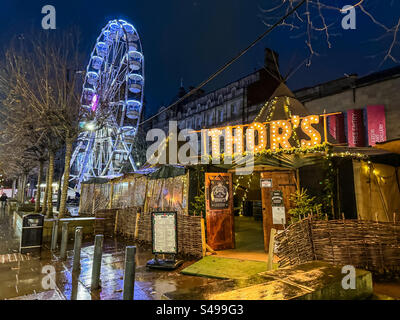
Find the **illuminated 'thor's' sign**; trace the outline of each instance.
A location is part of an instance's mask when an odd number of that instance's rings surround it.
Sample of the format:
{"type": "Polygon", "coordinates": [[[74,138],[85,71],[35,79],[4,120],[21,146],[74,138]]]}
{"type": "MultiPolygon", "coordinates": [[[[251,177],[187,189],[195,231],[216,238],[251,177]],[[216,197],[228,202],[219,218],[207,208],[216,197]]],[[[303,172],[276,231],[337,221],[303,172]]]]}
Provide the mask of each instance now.
{"type": "MultiPolygon", "coordinates": [[[[229,126],[221,128],[209,129],[208,134],[211,139],[212,157],[220,155],[220,140],[222,136],[224,137],[225,151],[225,156],[231,156],[235,153],[243,153],[246,145],[246,151],[257,153],[262,151],[268,148],[275,152],[278,149],[288,149],[296,146],[291,145],[290,140],[298,128],[303,133],[304,139],[299,139],[302,148],[312,147],[321,144],[321,134],[313,125],[319,124],[320,120],[320,115],[311,115],[306,117],[292,116],[290,120],[279,120],[266,123],[255,122],[249,125],[229,126]]],[[[324,133],[326,142],[326,115],[323,115],[324,119],[324,133]]]]}

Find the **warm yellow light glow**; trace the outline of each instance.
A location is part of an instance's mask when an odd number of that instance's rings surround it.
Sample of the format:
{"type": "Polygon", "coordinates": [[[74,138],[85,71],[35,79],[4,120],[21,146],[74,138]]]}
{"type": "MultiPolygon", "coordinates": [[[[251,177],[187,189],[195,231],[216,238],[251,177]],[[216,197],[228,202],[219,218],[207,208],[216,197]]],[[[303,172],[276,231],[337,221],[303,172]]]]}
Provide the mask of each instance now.
{"type": "Polygon", "coordinates": [[[293,129],[297,129],[299,127],[300,121],[300,117],[298,116],[292,116],[292,120],[291,118],[293,129]]]}
{"type": "Polygon", "coordinates": [[[260,152],[266,148],[267,144],[267,134],[265,126],[261,123],[256,122],[249,126],[249,127],[246,132],[246,138],[247,150],[251,152],[257,153],[260,152]],[[255,134],[256,130],[258,134],[258,143],[256,144],[255,138],[255,134]]]}
{"type": "Polygon", "coordinates": [[[217,129],[213,129],[208,132],[209,137],[210,135],[211,137],[211,141],[212,157],[215,158],[219,158],[220,154],[220,136],[222,135],[222,131],[217,129]]]}
{"type": "Polygon", "coordinates": [[[319,122],[319,116],[306,116],[301,122],[301,128],[304,133],[312,139],[310,140],[301,139],[301,146],[304,147],[308,146],[317,145],[321,143],[321,136],[319,132],[311,125],[314,124],[318,124],[319,122]]]}
{"type": "Polygon", "coordinates": [[[243,132],[243,127],[237,127],[235,130],[234,138],[234,142],[233,142],[236,148],[236,153],[242,154],[244,149],[243,132]]]}
{"type": "Polygon", "coordinates": [[[271,150],[275,150],[281,147],[285,149],[287,149],[291,147],[289,140],[292,134],[292,128],[288,120],[282,120],[280,121],[275,121],[271,122],[270,129],[270,134],[272,138],[271,145],[271,150]],[[282,133],[279,133],[281,129],[282,133]]]}
{"type": "Polygon", "coordinates": [[[236,126],[234,136],[233,133],[233,129],[229,126],[225,128],[225,155],[227,156],[231,156],[235,153],[240,153],[239,154],[243,153],[244,144],[243,139],[243,128],[241,127],[237,127],[236,126]],[[236,148],[235,152],[234,151],[234,147],[236,148]]]}

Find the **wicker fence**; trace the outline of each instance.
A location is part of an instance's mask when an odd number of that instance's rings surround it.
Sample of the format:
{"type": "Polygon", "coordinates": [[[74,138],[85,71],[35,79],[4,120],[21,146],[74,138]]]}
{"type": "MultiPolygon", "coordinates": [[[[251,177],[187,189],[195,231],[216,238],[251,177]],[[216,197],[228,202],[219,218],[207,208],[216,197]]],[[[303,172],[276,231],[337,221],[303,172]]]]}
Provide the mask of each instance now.
{"type": "Polygon", "coordinates": [[[377,222],[358,220],[335,220],[325,221],[308,218],[290,226],[284,231],[278,234],[275,239],[277,254],[280,258],[280,266],[284,266],[293,265],[314,260],[319,260],[329,262],[334,264],[349,265],[369,270],[375,273],[383,274],[386,273],[396,274],[400,273],[400,223],[386,222],[377,222]]]}
{"type": "MultiPolygon", "coordinates": [[[[112,236],[116,233],[126,238],[135,240],[144,244],[151,244],[152,240],[151,227],[151,217],[150,213],[142,213],[142,207],[130,207],[132,208],[96,210],[96,217],[95,231],[103,234],[112,236]]],[[[178,225],[178,253],[182,255],[198,258],[202,257],[201,222],[201,218],[196,216],[191,216],[178,213],[177,221],[178,225]]]]}

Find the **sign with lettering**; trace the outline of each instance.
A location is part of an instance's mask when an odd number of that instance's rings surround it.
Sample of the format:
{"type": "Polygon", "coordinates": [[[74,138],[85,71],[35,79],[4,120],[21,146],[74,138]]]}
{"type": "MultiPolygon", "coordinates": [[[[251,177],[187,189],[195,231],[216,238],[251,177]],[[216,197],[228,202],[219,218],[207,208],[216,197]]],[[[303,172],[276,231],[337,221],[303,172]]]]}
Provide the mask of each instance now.
{"type": "Polygon", "coordinates": [[[283,199],[283,195],[282,191],[278,190],[275,190],[271,192],[271,200],[272,212],[273,224],[286,224],[286,220],[285,209],[283,199]]]}
{"type": "Polygon", "coordinates": [[[363,110],[361,109],[355,109],[351,110],[348,110],[347,113],[348,140],[348,143],[349,147],[363,147],[364,145],[364,133],[363,114],[363,110]]]}
{"type": "Polygon", "coordinates": [[[335,139],[336,139],[336,142],[341,144],[346,142],[345,130],[344,121],[344,115],[342,114],[336,114],[328,117],[329,127],[329,132],[331,136],[335,139]]]}
{"type": "Polygon", "coordinates": [[[367,116],[368,138],[368,145],[373,146],[378,142],[382,142],[386,141],[386,123],[384,105],[377,105],[373,106],[367,106],[367,116]]]}
{"type": "Polygon", "coordinates": [[[272,179],[260,179],[261,188],[272,188],[272,179]]]}
{"type": "Polygon", "coordinates": [[[153,254],[178,254],[177,243],[177,212],[152,212],[152,236],[153,254]]]}
{"type": "MultiPolygon", "coordinates": [[[[269,149],[273,151],[280,149],[289,149],[293,147],[290,141],[295,133],[300,134],[305,138],[299,140],[301,147],[313,147],[322,143],[320,128],[315,127],[320,123],[320,117],[327,117],[334,114],[326,114],[322,115],[313,115],[302,117],[293,114],[290,119],[271,121],[263,123],[259,122],[254,122],[248,125],[228,126],[227,127],[215,128],[208,130],[208,136],[211,137],[211,149],[213,158],[220,156],[220,143],[221,137],[224,137],[225,151],[225,156],[231,156],[237,153],[241,154],[245,151],[257,153],[269,149]]],[[[327,121],[323,121],[324,125],[327,121]]],[[[324,138],[327,142],[327,137],[324,138]]]]}
{"type": "Polygon", "coordinates": [[[230,198],[229,189],[229,180],[227,179],[223,179],[221,176],[221,179],[216,179],[210,180],[209,193],[210,205],[210,209],[215,210],[221,209],[225,209],[229,208],[229,196],[230,198]]]}

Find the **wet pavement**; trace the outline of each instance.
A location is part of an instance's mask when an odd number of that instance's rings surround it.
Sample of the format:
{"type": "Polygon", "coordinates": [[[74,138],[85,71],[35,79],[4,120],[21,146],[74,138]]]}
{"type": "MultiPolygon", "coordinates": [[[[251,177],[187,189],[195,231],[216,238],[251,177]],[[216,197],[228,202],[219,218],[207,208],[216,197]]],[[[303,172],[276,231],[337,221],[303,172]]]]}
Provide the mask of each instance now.
{"type": "MultiPolygon", "coordinates": [[[[2,210],[0,218],[0,299],[32,299],[99,300],[122,300],[124,258],[126,245],[136,245],[132,241],[108,238],[104,239],[101,273],[101,289],[94,291],[90,291],[93,250],[93,239],[83,241],[81,254],[81,271],[77,274],[72,274],[73,241],[69,241],[67,261],[60,261],[58,251],[51,253],[46,244],[40,254],[26,256],[18,254],[19,240],[13,229],[12,219],[2,210]],[[55,270],[55,287],[52,283],[51,277],[45,270],[55,270]],[[1,257],[5,256],[4,263],[1,257]]],[[[150,270],[146,268],[146,262],[153,258],[150,248],[137,245],[135,287],[134,300],[147,300],[160,299],[164,293],[182,289],[188,289],[209,284],[220,280],[183,275],[178,272],[195,261],[187,261],[178,269],[174,271],[150,270]]]]}

